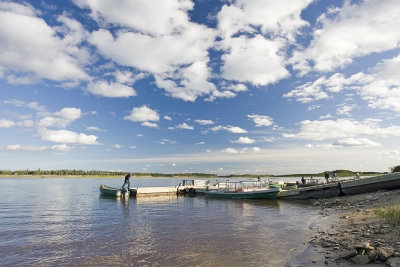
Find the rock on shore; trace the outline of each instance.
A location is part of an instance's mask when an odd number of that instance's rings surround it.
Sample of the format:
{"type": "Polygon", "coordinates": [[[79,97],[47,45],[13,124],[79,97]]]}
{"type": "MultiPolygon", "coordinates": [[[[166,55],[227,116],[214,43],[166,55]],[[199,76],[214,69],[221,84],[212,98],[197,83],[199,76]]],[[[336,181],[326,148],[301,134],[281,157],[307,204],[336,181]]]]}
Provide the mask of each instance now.
{"type": "Polygon", "coordinates": [[[325,265],[332,264],[337,266],[360,265],[366,265],[373,264],[376,266],[396,266],[400,267],[400,233],[399,228],[381,220],[374,213],[375,208],[400,204],[400,190],[395,190],[391,191],[380,191],[373,193],[364,194],[325,199],[314,201],[310,204],[321,207],[321,214],[332,217],[328,231],[318,231],[310,243],[313,247],[322,247],[325,253],[325,265]]]}

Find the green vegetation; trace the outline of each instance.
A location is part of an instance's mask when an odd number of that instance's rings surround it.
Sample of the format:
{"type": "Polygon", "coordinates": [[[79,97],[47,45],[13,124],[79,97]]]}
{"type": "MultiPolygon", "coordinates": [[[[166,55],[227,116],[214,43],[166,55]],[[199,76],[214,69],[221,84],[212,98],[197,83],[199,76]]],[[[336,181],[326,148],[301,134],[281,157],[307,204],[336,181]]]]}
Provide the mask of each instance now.
{"type": "Polygon", "coordinates": [[[375,209],[374,211],[377,216],[381,219],[396,226],[400,226],[400,206],[396,205],[398,206],[392,206],[385,208],[380,207],[375,209]]]}
{"type": "MultiPolygon", "coordinates": [[[[372,176],[385,174],[386,173],[374,172],[357,172],[346,170],[331,170],[333,171],[328,171],[331,176],[333,172],[336,172],[336,175],[339,177],[348,177],[355,176],[358,174],[361,176],[372,176]]],[[[301,177],[299,176],[310,177],[324,177],[325,173],[326,172],[323,172],[319,173],[315,173],[297,174],[279,175],[275,176],[278,177],[289,177],[296,176],[301,177]]]]}
{"type": "MultiPolygon", "coordinates": [[[[17,170],[13,171],[9,170],[0,170],[0,175],[7,176],[82,176],[109,177],[124,176],[128,172],[116,171],[82,170],[30,170],[17,170]]],[[[206,178],[211,177],[217,177],[217,174],[192,173],[162,174],[164,173],[144,173],[132,172],[132,177],[202,177],[206,178]]]]}
{"type": "Polygon", "coordinates": [[[391,167],[390,170],[392,173],[399,172],[400,172],[400,165],[396,165],[398,166],[391,167]]]}
{"type": "MultiPolygon", "coordinates": [[[[0,170],[0,176],[71,176],[80,176],[87,177],[85,176],[100,177],[120,177],[126,175],[127,171],[112,171],[90,170],[40,170],[42,169],[34,170],[17,170],[13,171],[9,170],[0,170]]],[[[208,178],[216,178],[220,177],[229,178],[250,178],[263,177],[302,177],[300,176],[309,177],[324,177],[325,172],[317,173],[308,173],[294,174],[280,175],[258,174],[245,174],[237,175],[235,174],[219,176],[217,174],[197,173],[176,173],[172,174],[158,173],[149,173],[131,172],[133,177],[185,177],[208,178]]],[[[329,172],[331,176],[333,171],[335,171],[338,177],[347,177],[356,176],[357,173],[361,176],[368,176],[381,175],[385,173],[376,172],[355,172],[347,170],[333,170],[329,172]]],[[[391,168],[392,172],[400,171],[400,165],[395,167],[391,168]]]]}

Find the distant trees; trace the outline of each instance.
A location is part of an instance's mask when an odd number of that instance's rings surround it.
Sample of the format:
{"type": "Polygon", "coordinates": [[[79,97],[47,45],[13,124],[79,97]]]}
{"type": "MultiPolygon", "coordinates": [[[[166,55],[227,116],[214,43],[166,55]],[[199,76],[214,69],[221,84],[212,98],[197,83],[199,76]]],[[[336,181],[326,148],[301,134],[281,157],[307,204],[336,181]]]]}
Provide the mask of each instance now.
{"type": "Polygon", "coordinates": [[[399,172],[400,172],[400,165],[396,165],[398,166],[391,167],[390,169],[392,173],[399,172]]]}
{"type": "MultiPolygon", "coordinates": [[[[0,175],[13,175],[17,176],[19,175],[42,176],[98,176],[102,177],[115,176],[122,176],[126,175],[127,171],[121,172],[123,171],[112,171],[90,170],[69,170],[65,169],[61,170],[40,170],[42,169],[35,170],[31,170],[25,169],[27,170],[17,170],[13,171],[9,170],[0,170],[0,175]]],[[[178,173],[174,174],[152,173],[144,173],[132,172],[132,177],[205,177],[203,178],[210,177],[217,177],[217,174],[193,173],[178,173]]]]}

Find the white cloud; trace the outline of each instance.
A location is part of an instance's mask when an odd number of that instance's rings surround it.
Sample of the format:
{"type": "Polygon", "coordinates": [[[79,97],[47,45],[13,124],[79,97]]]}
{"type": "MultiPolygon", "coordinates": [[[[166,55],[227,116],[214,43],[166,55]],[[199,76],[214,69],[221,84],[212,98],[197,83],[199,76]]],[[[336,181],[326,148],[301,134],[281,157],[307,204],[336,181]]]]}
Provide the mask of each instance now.
{"type": "MultiPolygon", "coordinates": [[[[362,99],[366,101],[371,109],[385,109],[394,111],[400,113],[400,55],[397,55],[396,57],[384,60],[372,68],[369,69],[367,73],[361,72],[355,74],[347,78],[343,74],[337,73],[328,78],[322,77],[313,82],[309,82],[303,85],[299,86],[295,89],[284,95],[284,97],[292,97],[301,102],[306,103],[316,100],[324,99],[329,97],[328,93],[335,93],[347,90],[358,92],[362,99]]],[[[347,109],[351,108],[353,106],[348,106],[347,109]]],[[[346,109],[339,112],[346,112],[346,109]]]]}
{"type": "Polygon", "coordinates": [[[246,0],[239,0],[224,6],[218,14],[218,27],[226,37],[230,37],[237,33],[247,32],[252,33],[256,32],[260,29],[262,33],[266,35],[272,32],[274,36],[283,37],[292,40],[298,29],[308,24],[307,22],[301,19],[301,11],[309,5],[313,0],[301,0],[297,1],[283,0],[268,1],[246,0]]]}
{"type": "Polygon", "coordinates": [[[347,105],[343,105],[338,108],[337,113],[339,115],[344,115],[351,116],[350,112],[354,109],[354,106],[347,105]]]}
{"type": "Polygon", "coordinates": [[[13,106],[20,107],[25,107],[33,109],[37,111],[45,111],[45,107],[41,105],[40,105],[36,102],[27,102],[22,100],[14,99],[10,99],[12,100],[7,100],[3,101],[3,103],[8,104],[15,105],[13,106]]]}
{"type": "Polygon", "coordinates": [[[298,29],[308,24],[307,22],[302,20],[300,15],[302,10],[307,7],[311,0],[297,1],[256,1],[258,0],[247,1],[239,0],[223,6],[217,16],[218,20],[218,29],[220,30],[222,39],[219,43],[219,48],[225,52],[222,56],[223,65],[222,68],[222,74],[225,79],[243,82],[248,82],[254,85],[259,86],[268,85],[290,75],[285,66],[285,59],[283,51],[288,40],[293,41],[298,29]],[[267,35],[269,39],[263,37],[267,35]]]}
{"type": "Polygon", "coordinates": [[[112,147],[116,149],[120,149],[124,147],[123,146],[119,144],[114,144],[112,147]]]}
{"type": "Polygon", "coordinates": [[[241,128],[236,126],[232,126],[228,125],[229,126],[224,126],[218,125],[220,126],[216,126],[210,129],[213,131],[219,131],[223,130],[233,133],[247,133],[247,131],[241,128]]]}
{"type": "Polygon", "coordinates": [[[250,114],[252,115],[247,115],[247,117],[253,120],[253,121],[256,125],[256,127],[270,126],[273,125],[273,119],[271,117],[264,115],[260,115],[250,114]]]}
{"type": "Polygon", "coordinates": [[[205,120],[197,119],[199,120],[195,120],[193,121],[201,125],[210,125],[215,123],[211,120],[205,120]]]}
{"type": "Polygon", "coordinates": [[[378,147],[382,144],[373,141],[369,139],[365,138],[347,138],[339,140],[333,144],[336,145],[343,146],[358,147],[378,147]]]}
{"type": "Polygon", "coordinates": [[[116,25],[121,28],[113,35],[109,30],[101,29],[93,32],[90,41],[106,57],[123,66],[133,67],[153,74],[157,86],[166,90],[168,95],[187,101],[195,101],[198,96],[209,94],[217,89],[209,80],[210,76],[208,50],[212,47],[216,31],[203,25],[191,23],[187,12],[193,8],[193,3],[189,1],[166,0],[161,3],[157,1],[142,1],[138,3],[134,1],[128,2],[120,0],[116,6],[100,1],[91,1],[77,0],[76,3],[82,7],[90,7],[92,15],[99,23],[116,25]]]}
{"type": "Polygon", "coordinates": [[[17,144],[15,145],[8,145],[4,148],[0,148],[0,151],[19,152],[37,153],[38,152],[49,151],[53,150],[54,151],[68,152],[72,150],[72,147],[70,147],[65,144],[50,146],[24,146],[17,144]]]}
{"type": "Polygon", "coordinates": [[[155,141],[158,143],[163,145],[166,144],[175,144],[178,142],[168,139],[164,139],[160,141],[155,141]]]}
{"type": "Polygon", "coordinates": [[[66,130],[56,130],[40,129],[38,132],[42,140],[44,140],[57,143],[76,144],[85,145],[91,145],[98,144],[97,140],[97,136],[91,135],[87,135],[83,133],[78,133],[66,130]]]}
{"type": "Polygon", "coordinates": [[[184,122],[184,123],[178,125],[175,127],[179,129],[194,130],[194,127],[189,125],[188,124],[184,122]]]}
{"type": "Polygon", "coordinates": [[[68,152],[72,150],[72,147],[69,146],[65,144],[62,144],[58,145],[53,145],[51,148],[52,150],[64,152],[68,152]]]}
{"type": "Polygon", "coordinates": [[[136,96],[136,92],[132,87],[125,85],[121,83],[115,82],[110,83],[106,81],[102,80],[94,83],[89,83],[87,87],[88,91],[93,94],[95,95],[99,95],[105,97],[110,97],[112,98],[121,97],[128,98],[126,97],[136,96]]]}
{"type": "Polygon", "coordinates": [[[74,121],[80,118],[82,114],[80,109],[74,108],[64,108],[59,111],[52,114],[49,114],[39,121],[39,127],[46,127],[55,126],[59,127],[64,128],[69,124],[74,121]]]}
{"type": "Polygon", "coordinates": [[[128,1],[118,0],[113,2],[109,2],[100,0],[74,0],[74,3],[83,8],[90,8],[92,18],[103,24],[111,24],[118,25],[129,28],[151,35],[171,35],[183,25],[188,22],[188,18],[187,11],[192,10],[195,5],[190,1],[186,0],[182,1],[170,0],[166,0],[161,2],[156,0],[136,1],[128,1]]]}
{"type": "Polygon", "coordinates": [[[227,148],[220,151],[224,153],[235,154],[245,154],[254,152],[258,152],[262,150],[258,147],[252,147],[250,148],[246,147],[239,150],[234,148],[229,148],[231,147],[227,148]]]}
{"type": "Polygon", "coordinates": [[[27,80],[22,75],[26,78],[33,74],[36,78],[43,78],[58,81],[78,80],[87,79],[87,75],[81,66],[87,63],[88,57],[88,53],[77,46],[77,42],[82,41],[85,34],[83,29],[77,21],[65,17],[65,15],[60,16],[58,21],[64,25],[56,29],[51,27],[42,19],[36,16],[38,12],[31,7],[31,5],[6,2],[0,3],[0,51],[0,68],[4,68],[6,75],[10,74],[10,78],[16,81],[21,78],[26,84],[27,80]],[[76,39],[78,35],[78,30],[82,36],[80,40],[76,39]]]}
{"type": "Polygon", "coordinates": [[[328,13],[320,16],[318,20],[322,28],[315,30],[313,39],[308,47],[303,51],[299,51],[295,53],[291,61],[302,74],[306,73],[313,68],[318,71],[330,71],[338,67],[342,67],[352,63],[354,58],[360,57],[374,53],[384,52],[398,47],[400,40],[400,33],[398,30],[400,23],[400,18],[398,15],[400,11],[400,7],[397,0],[389,0],[385,1],[375,0],[369,0],[353,4],[349,1],[344,1],[343,7],[336,9],[330,9],[328,13]]]}
{"type": "Polygon", "coordinates": [[[158,124],[156,123],[151,122],[147,121],[143,122],[142,121],[141,125],[146,127],[153,128],[158,128],[158,124]]]}
{"type": "Polygon", "coordinates": [[[86,127],[86,130],[90,131],[101,132],[105,131],[105,130],[98,128],[100,127],[93,126],[90,126],[86,127]]]}
{"type": "Polygon", "coordinates": [[[279,41],[271,41],[259,35],[250,39],[243,36],[237,38],[233,38],[228,40],[224,40],[224,45],[223,49],[228,52],[222,56],[223,65],[222,68],[222,75],[225,79],[238,81],[241,82],[248,82],[257,86],[262,86],[277,82],[279,80],[288,76],[289,72],[285,69],[284,57],[279,54],[279,50],[284,45],[279,41]]]}
{"type": "Polygon", "coordinates": [[[252,139],[248,137],[240,137],[236,140],[232,141],[232,143],[248,144],[252,144],[255,143],[255,140],[252,139]]]}
{"type": "Polygon", "coordinates": [[[171,120],[173,119],[169,116],[165,115],[164,118],[166,120],[172,121],[171,120]]]}
{"type": "Polygon", "coordinates": [[[127,71],[122,71],[118,70],[114,73],[116,81],[116,82],[122,84],[126,84],[130,85],[134,83],[135,79],[132,73],[133,72],[127,71]]]}
{"type": "Polygon", "coordinates": [[[16,125],[17,124],[13,121],[5,119],[0,119],[0,128],[10,128],[16,125]]]}
{"type": "Polygon", "coordinates": [[[132,110],[130,115],[124,117],[125,120],[128,120],[136,122],[158,121],[159,121],[159,114],[155,111],[144,105],[145,106],[139,107],[134,107],[132,110]]]}
{"type": "Polygon", "coordinates": [[[351,138],[364,135],[379,137],[400,137],[400,126],[392,126],[384,128],[379,126],[379,120],[368,119],[360,122],[349,119],[339,119],[335,121],[331,120],[314,121],[306,120],[300,122],[300,131],[296,134],[290,134],[286,133],[282,135],[287,138],[311,140],[317,141],[340,138],[351,138]]]}
{"type": "Polygon", "coordinates": [[[239,153],[239,151],[233,148],[228,148],[224,149],[220,152],[229,153],[235,154],[239,153]]]}

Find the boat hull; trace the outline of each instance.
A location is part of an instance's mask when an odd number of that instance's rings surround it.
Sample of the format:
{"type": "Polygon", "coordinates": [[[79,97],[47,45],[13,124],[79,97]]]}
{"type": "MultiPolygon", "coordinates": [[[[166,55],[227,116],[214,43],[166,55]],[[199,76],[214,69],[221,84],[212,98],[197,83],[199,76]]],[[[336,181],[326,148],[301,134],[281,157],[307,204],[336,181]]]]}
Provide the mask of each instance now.
{"type": "Polygon", "coordinates": [[[126,196],[124,197],[129,197],[129,190],[124,190],[107,186],[105,185],[100,185],[100,187],[99,189],[101,194],[105,196],[117,197],[126,196]]]}
{"type": "Polygon", "coordinates": [[[221,191],[205,191],[205,193],[204,193],[206,197],[218,198],[239,199],[276,199],[279,191],[279,189],[273,190],[275,189],[272,189],[268,190],[263,190],[251,191],[237,192],[231,191],[233,192],[221,191]]]}
{"type": "Polygon", "coordinates": [[[278,194],[278,198],[287,199],[312,199],[333,197],[345,195],[353,195],[357,194],[373,192],[381,190],[392,190],[400,188],[400,173],[394,173],[385,175],[365,178],[353,180],[342,181],[337,183],[332,183],[299,188],[291,190],[283,190],[278,194]]]}
{"type": "Polygon", "coordinates": [[[361,179],[347,181],[341,183],[341,190],[343,195],[352,195],[356,194],[372,192],[380,190],[392,190],[400,188],[400,173],[393,173],[386,175],[382,176],[378,176],[361,179]]]}

